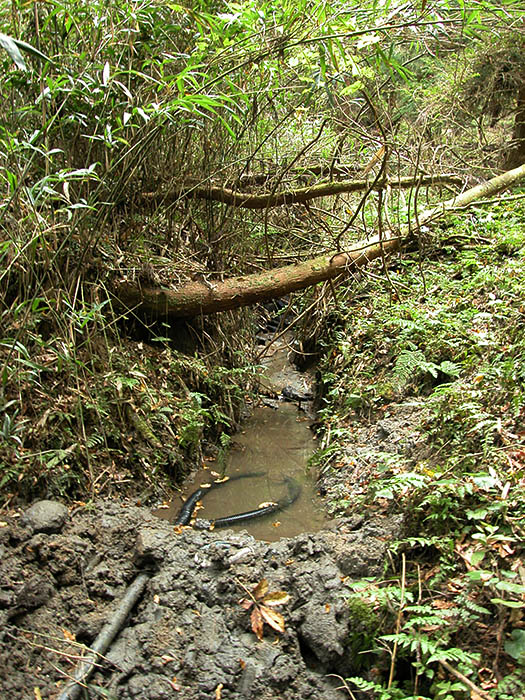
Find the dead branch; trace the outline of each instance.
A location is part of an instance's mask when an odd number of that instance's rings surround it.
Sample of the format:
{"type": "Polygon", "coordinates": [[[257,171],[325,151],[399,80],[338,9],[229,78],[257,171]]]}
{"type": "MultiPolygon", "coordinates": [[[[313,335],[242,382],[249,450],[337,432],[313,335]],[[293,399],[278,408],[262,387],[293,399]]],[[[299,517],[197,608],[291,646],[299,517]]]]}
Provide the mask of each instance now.
{"type": "Polygon", "coordinates": [[[405,227],[398,233],[388,232],[367,241],[363,241],[342,252],[338,251],[303,262],[250,275],[232,278],[213,284],[193,281],[178,289],[158,288],[145,288],[125,281],[115,284],[112,295],[114,303],[123,310],[136,309],[155,316],[187,318],[245,306],[281,296],[342,275],[375,259],[397,250],[403,240],[416,233],[421,226],[436,220],[448,212],[466,207],[482,198],[491,196],[513,184],[525,176],[525,164],[518,168],[511,170],[421,213],[417,219],[417,226],[405,227]]]}
{"type": "MultiPolygon", "coordinates": [[[[194,183],[186,183],[176,189],[164,192],[144,193],[141,198],[151,205],[163,205],[172,203],[182,198],[194,198],[220,202],[235,207],[251,209],[265,209],[279,206],[304,203],[316,198],[360,191],[364,191],[371,185],[368,179],[334,182],[325,182],[301,188],[272,193],[253,194],[213,185],[206,186],[194,183]]],[[[379,190],[387,187],[400,188],[404,189],[417,186],[448,185],[461,186],[462,180],[449,174],[416,178],[410,176],[392,180],[380,179],[374,184],[374,189],[379,190]]]]}
{"type": "Polygon", "coordinates": [[[99,656],[104,654],[123,625],[128,615],[138,600],[149,578],[149,574],[141,573],[134,580],[127,589],[111,619],[103,628],[97,637],[88,654],[79,662],[73,675],[74,680],[70,681],[60,694],[57,700],[75,700],[94,671],[96,662],[99,656]]]}

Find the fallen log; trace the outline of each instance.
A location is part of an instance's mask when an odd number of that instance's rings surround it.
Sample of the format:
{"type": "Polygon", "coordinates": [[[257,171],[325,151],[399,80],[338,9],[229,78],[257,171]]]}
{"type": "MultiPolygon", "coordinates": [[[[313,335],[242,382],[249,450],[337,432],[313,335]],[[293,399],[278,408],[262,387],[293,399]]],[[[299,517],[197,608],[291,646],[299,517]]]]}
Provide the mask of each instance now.
{"type": "Polygon", "coordinates": [[[399,246],[401,238],[396,236],[366,241],[346,252],[323,255],[305,262],[273,269],[260,273],[232,278],[211,284],[199,281],[193,281],[178,289],[142,287],[124,281],[113,289],[113,301],[122,309],[140,308],[142,312],[156,316],[187,318],[242,307],[285,295],[323,281],[334,278],[356,267],[364,265],[383,254],[391,252],[399,246]]]}
{"type": "Polygon", "coordinates": [[[115,284],[112,292],[113,302],[122,310],[136,309],[153,316],[187,318],[242,307],[284,295],[348,273],[352,270],[365,265],[377,258],[396,251],[403,241],[416,234],[422,225],[431,223],[449,212],[470,206],[481,198],[489,197],[515,183],[525,176],[525,164],[474,187],[421,213],[414,225],[405,227],[399,232],[385,232],[380,236],[358,243],[344,251],[336,251],[307,261],[254,274],[237,277],[214,283],[193,281],[177,289],[144,287],[125,281],[115,284]]]}
{"type": "MultiPolygon", "coordinates": [[[[144,193],[141,198],[150,205],[164,205],[172,203],[182,198],[192,198],[220,202],[234,207],[251,209],[255,210],[271,208],[279,206],[304,203],[317,198],[361,191],[366,191],[371,185],[371,181],[366,179],[356,180],[319,183],[315,185],[285,191],[255,194],[240,191],[213,185],[202,185],[198,183],[185,183],[180,187],[164,192],[144,193]]],[[[374,190],[384,189],[388,187],[406,189],[405,188],[448,184],[447,185],[461,186],[461,179],[449,174],[417,177],[410,176],[390,180],[382,178],[372,185],[374,190]]]]}

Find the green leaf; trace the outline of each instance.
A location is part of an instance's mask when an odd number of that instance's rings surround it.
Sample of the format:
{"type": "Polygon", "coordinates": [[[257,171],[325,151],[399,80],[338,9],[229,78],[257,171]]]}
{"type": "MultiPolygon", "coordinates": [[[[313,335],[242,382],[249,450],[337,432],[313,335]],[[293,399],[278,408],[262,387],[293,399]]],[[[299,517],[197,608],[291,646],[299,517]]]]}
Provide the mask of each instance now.
{"type": "Polygon", "coordinates": [[[505,651],[513,658],[521,663],[525,663],[525,630],[519,629],[514,629],[512,632],[511,639],[506,641],[504,645],[505,651]]]}
{"type": "Polygon", "coordinates": [[[518,594],[525,594],[525,585],[518,584],[507,581],[500,581],[495,585],[496,589],[518,594]]]}
{"type": "Polygon", "coordinates": [[[17,68],[23,71],[28,71],[28,69],[24,59],[14,39],[4,34],[0,34],[0,46],[6,50],[13,61],[16,64],[17,68]]]}
{"type": "Polygon", "coordinates": [[[479,565],[481,563],[485,556],[486,552],[484,551],[477,551],[472,554],[471,559],[471,565],[475,567],[479,565]]]}
{"type": "Polygon", "coordinates": [[[497,598],[493,598],[492,600],[491,598],[491,603],[495,604],[499,604],[510,608],[525,608],[525,603],[520,602],[501,599],[497,598]]]}
{"type": "Polygon", "coordinates": [[[4,34],[0,32],[0,46],[4,48],[8,53],[19,69],[24,71],[28,71],[27,65],[20,51],[24,51],[37,58],[40,60],[53,64],[53,61],[47,56],[26,42],[4,34]]]}

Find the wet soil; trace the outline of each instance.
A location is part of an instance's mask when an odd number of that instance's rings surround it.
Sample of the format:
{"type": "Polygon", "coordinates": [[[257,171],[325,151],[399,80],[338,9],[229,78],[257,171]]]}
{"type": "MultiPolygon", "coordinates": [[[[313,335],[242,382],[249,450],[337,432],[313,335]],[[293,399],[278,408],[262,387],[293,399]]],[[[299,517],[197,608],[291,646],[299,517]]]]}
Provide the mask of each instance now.
{"type": "Polygon", "coordinates": [[[329,512],[344,513],[347,505],[346,514],[355,513],[355,501],[361,495],[367,493],[370,483],[379,476],[379,472],[389,461],[398,466],[393,469],[407,471],[419,461],[433,458],[428,449],[421,427],[428,410],[423,399],[414,397],[397,404],[389,404],[372,415],[367,417],[356,415],[349,422],[348,436],[335,454],[330,469],[319,476],[318,487],[324,498],[324,505],[329,512]]]}
{"type": "Polygon", "coordinates": [[[0,528],[1,567],[0,572],[0,684],[5,698],[56,698],[83,651],[79,644],[91,644],[138,572],[146,571],[150,576],[145,592],[89,684],[92,689],[105,688],[107,697],[156,699],[177,697],[189,700],[209,698],[345,698],[330,674],[350,675],[354,664],[349,646],[352,623],[345,600],[350,580],[381,573],[389,539],[398,534],[401,522],[393,517],[360,524],[350,517],[333,523],[331,529],[270,543],[258,541],[246,533],[202,532],[189,528],[177,533],[172,525],[153,516],[147,509],[116,503],[100,503],[92,508],[76,509],[63,524],[47,525],[45,511],[57,505],[47,501],[40,521],[24,515],[7,517],[0,528]],[[246,595],[243,586],[251,590],[263,577],[268,579],[271,590],[285,590],[292,598],[283,608],[285,631],[281,636],[267,629],[263,641],[257,640],[250,627],[249,615],[238,603],[246,595]]]}

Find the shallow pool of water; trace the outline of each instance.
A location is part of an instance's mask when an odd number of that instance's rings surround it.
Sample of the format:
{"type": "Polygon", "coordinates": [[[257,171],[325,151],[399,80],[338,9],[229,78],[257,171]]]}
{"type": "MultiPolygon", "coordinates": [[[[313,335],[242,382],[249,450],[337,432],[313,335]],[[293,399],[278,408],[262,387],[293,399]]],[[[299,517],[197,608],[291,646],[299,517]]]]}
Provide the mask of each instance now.
{"type": "MultiPolygon", "coordinates": [[[[302,532],[313,532],[322,528],[325,520],[320,500],[316,493],[314,480],[306,471],[307,460],[316,448],[307,419],[294,404],[282,403],[277,410],[267,407],[256,408],[252,416],[245,421],[242,431],[234,436],[233,445],[226,460],[225,474],[230,477],[262,471],[260,476],[234,480],[209,489],[202,501],[202,507],[197,514],[198,518],[212,519],[255,509],[263,502],[276,501],[287,495],[287,486],[283,479],[290,476],[301,486],[301,494],[295,502],[283,510],[265,517],[245,522],[231,528],[235,530],[246,530],[258,539],[272,541],[285,537],[292,537],[302,532]]],[[[187,483],[182,498],[186,498],[203,484],[212,482],[214,478],[209,472],[215,468],[211,464],[209,469],[200,470],[192,481],[187,483]]],[[[175,520],[184,499],[176,498],[167,509],[160,509],[153,512],[160,517],[175,520]]]]}

